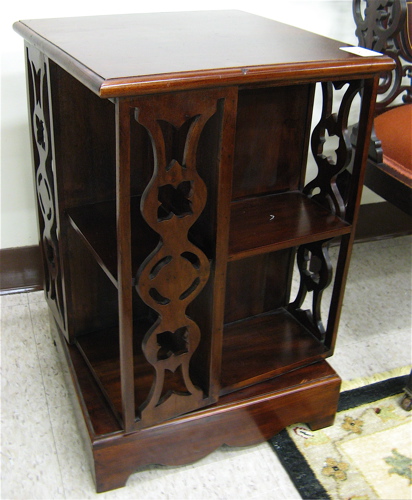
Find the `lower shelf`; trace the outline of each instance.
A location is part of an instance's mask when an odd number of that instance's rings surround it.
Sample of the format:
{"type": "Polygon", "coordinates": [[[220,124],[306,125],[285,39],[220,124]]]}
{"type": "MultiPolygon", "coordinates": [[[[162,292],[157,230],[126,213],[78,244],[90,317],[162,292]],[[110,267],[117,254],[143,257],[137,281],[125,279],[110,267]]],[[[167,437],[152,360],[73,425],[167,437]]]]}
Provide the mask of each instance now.
{"type": "MultiPolygon", "coordinates": [[[[118,422],[122,426],[122,411],[120,365],[119,336],[117,327],[102,330],[78,337],[75,345],[85,362],[118,422]]],[[[139,407],[148,399],[156,373],[153,367],[146,359],[141,349],[142,341],[145,333],[150,327],[150,323],[142,319],[134,325],[134,346],[133,359],[134,363],[135,413],[139,415],[139,407]]],[[[178,370],[176,370],[176,376],[165,377],[164,386],[164,392],[171,392],[184,393],[186,388],[178,370]]],[[[201,385],[193,374],[192,379],[196,387],[201,385]]],[[[206,397],[204,403],[207,403],[206,397]]]]}
{"type": "MultiPolygon", "coordinates": [[[[322,360],[327,351],[323,344],[304,328],[292,315],[282,308],[275,311],[226,325],[223,338],[221,384],[221,396],[275,377],[295,369],[322,360]]],[[[114,327],[77,337],[76,347],[81,354],[120,426],[122,425],[122,411],[118,329],[114,327]]],[[[144,334],[151,327],[148,322],[142,320],[135,325],[134,339],[135,410],[137,416],[140,407],[149,395],[155,375],[154,368],[149,364],[140,348],[144,334]]],[[[182,380],[178,375],[165,378],[165,391],[170,391],[184,393],[186,389],[182,380]]],[[[196,386],[202,387],[194,369],[191,379],[196,386]]],[[[205,395],[205,404],[207,404],[207,388],[203,387],[205,395]]]]}
{"type": "Polygon", "coordinates": [[[67,382],[74,385],[73,400],[73,409],[77,415],[79,427],[89,455],[91,468],[96,484],[96,490],[100,492],[124,486],[129,476],[140,467],[152,464],[175,466],[190,463],[207,455],[223,444],[231,446],[247,446],[265,441],[287,426],[297,422],[307,422],[314,430],[333,424],[339,396],[340,380],[336,373],[324,360],[222,397],[217,403],[152,427],[126,434],[120,429],[87,366],[77,347],[68,345],[54,322],[52,328],[60,352],[69,368],[67,382]]]}
{"type": "Polygon", "coordinates": [[[310,364],[323,358],[328,349],[309,332],[289,313],[282,308],[275,311],[232,323],[227,325],[224,330],[222,355],[221,390],[222,395],[236,390],[271,378],[301,366],[310,364]]]}

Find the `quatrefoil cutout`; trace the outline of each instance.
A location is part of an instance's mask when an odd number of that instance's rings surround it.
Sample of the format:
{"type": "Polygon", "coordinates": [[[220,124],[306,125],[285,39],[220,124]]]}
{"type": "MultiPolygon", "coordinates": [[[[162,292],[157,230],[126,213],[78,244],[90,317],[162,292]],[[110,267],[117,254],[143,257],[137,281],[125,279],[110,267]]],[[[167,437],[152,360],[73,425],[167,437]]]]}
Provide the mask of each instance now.
{"type": "Polygon", "coordinates": [[[188,331],[186,327],[182,327],[173,332],[167,331],[157,334],[157,343],[159,347],[157,356],[159,360],[164,360],[170,358],[172,355],[177,356],[184,354],[188,352],[188,331]]]}
{"type": "Polygon", "coordinates": [[[158,200],[160,204],[158,208],[158,222],[171,219],[174,215],[180,218],[193,214],[191,198],[193,193],[192,182],[190,181],[183,181],[175,187],[171,184],[168,184],[158,187],[158,200]]]}

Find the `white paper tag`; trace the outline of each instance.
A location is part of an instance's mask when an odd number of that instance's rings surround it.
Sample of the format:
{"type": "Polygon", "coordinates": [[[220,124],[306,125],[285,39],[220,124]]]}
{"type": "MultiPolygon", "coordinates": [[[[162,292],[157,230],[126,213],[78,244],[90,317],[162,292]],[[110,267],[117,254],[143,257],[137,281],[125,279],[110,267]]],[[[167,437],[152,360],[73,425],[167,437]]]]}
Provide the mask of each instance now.
{"type": "Polygon", "coordinates": [[[372,57],[381,56],[382,54],[378,52],[368,49],[361,47],[353,47],[347,46],[349,47],[340,47],[340,51],[341,50],[363,57],[372,57]]]}

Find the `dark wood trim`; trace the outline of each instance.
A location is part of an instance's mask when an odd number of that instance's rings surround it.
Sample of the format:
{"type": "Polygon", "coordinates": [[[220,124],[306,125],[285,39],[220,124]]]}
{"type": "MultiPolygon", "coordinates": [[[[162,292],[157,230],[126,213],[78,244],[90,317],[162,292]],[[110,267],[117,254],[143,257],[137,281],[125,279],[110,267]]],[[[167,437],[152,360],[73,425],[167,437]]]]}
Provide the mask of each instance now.
{"type": "Polygon", "coordinates": [[[37,244],[32,246],[18,247],[12,248],[0,249],[0,295],[6,294],[37,291],[43,289],[43,274],[40,249],[37,244]]]}
{"type": "Polygon", "coordinates": [[[412,218],[388,202],[376,202],[378,203],[365,204],[361,205],[360,209],[355,238],[355,242],[363,242],[408,235],[412,233],[412,218]]]}

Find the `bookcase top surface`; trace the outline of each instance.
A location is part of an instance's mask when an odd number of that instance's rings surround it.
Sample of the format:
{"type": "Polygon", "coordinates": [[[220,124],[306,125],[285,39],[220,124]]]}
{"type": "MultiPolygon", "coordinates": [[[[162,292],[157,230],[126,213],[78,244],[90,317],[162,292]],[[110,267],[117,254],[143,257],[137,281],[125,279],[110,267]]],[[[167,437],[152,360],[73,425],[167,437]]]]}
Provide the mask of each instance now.
{"type": "Polygon", "coordinates": [[[342,43],[262,17],[239,11],[199,11],[192,12],[114,15],[18,21],[14,26],[16,31],[65,69],[102,97],[111,97],[133,95],[143,93],[230,84],[245,84],[259,81],[282,80],[295,81],[352,75],[376,74],[393,66],[392,60],[384,56],[370,56],[362,57],[341,50],[342,43]]]}

